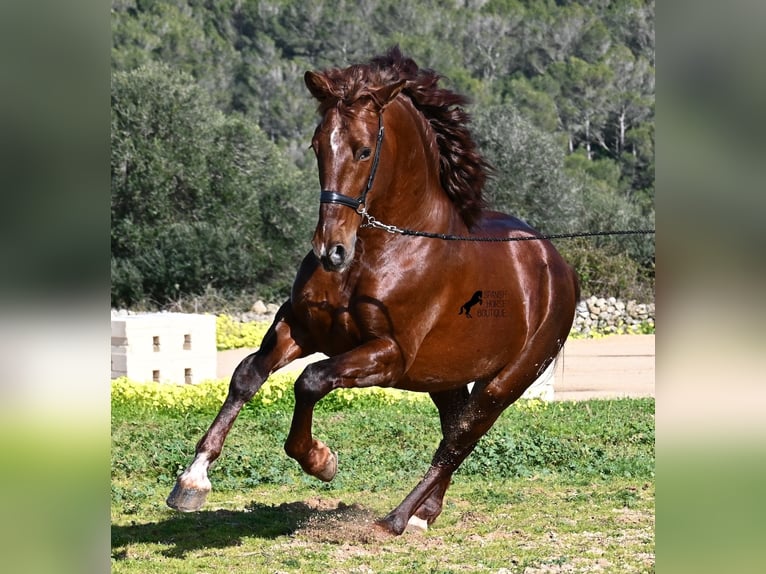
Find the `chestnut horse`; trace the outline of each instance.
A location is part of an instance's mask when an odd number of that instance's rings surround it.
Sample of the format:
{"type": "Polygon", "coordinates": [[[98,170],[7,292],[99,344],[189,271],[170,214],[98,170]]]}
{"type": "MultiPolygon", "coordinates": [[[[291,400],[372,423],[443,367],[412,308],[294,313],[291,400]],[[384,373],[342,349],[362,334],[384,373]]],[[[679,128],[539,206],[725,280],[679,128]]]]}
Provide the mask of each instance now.
{"type": "Polygon", "coordinates": [[[481,193],[488,169],[467,129],[466,98],[437,86],[439,75],[419,67],[395,48],[365,64],[304,74],[306,86],[319,103],[320,122],[310,144],[317,157],[321,189],[319,219],[311,242],[313,249],[302,262],[289,300],[281,306],[259,350],[243,360],[233,373],[227,398],[207,433],[198,442],[193,463],[180,475],[167,503],[178,511],[198,511],[211,487],[206,470],[220,454],[225,439],[243,405],[251,399],[271,373],[298,358],[320,351],[329,357],[306,367],[295,383],[295,407],[285,450],[307,473],[327,482],[335,478],[338,457],[322,442],[312,436],[313,406],[333,389],[377,386],[429,393],[438,410],[443,437],[424,477],[402,503],[377,523],[391,533],[401,534],[409,523],[424,529],[439,516],[452,475],[505,408],[519,398],[558,354],[570,331],[579,291],[576,275],[547,239],[513,242],[509,238],[539,236],[531,227],[513,217],[485,209],[481,193]],[[471,317],[459,312],[477,291],[482,293],[482,306],[475,308],[471,317]],[[408,228],[442,236],[460,236],[461,241],[402,234],[408,228]]]}

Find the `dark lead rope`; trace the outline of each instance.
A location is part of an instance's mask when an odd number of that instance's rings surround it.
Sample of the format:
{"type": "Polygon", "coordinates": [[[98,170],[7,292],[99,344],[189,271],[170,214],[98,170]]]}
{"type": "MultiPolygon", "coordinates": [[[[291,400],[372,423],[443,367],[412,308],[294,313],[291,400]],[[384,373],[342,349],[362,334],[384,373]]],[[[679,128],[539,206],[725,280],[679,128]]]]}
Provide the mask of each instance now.
{"type": "Polygon", "coordinates": [[[626,235],[655,234],[655,229],[601,231],[527,236],[507,237],[478,237],[444,234],[413,230],[385,224],[380,222],[363,210],[360,214],[367,220],[361,227],[370,227],[384,230],[390,233],[403,235],[438,239],[452,241],[487,242],[503,242],[524,241],[603,236],[626,235]]]}

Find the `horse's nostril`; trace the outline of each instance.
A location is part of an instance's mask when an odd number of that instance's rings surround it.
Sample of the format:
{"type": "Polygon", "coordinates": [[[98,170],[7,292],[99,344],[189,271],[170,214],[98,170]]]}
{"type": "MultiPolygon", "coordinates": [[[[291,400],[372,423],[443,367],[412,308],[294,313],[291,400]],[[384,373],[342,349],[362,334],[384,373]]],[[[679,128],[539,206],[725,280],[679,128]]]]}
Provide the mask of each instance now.
{"type": "Polygon", "coordinates": [[[341,266],[345,262],[346,256],[346,249],[341,245],[339,244],[332,247],[328,253],[328,257],[331,263],[335,266],[341,266]]]}

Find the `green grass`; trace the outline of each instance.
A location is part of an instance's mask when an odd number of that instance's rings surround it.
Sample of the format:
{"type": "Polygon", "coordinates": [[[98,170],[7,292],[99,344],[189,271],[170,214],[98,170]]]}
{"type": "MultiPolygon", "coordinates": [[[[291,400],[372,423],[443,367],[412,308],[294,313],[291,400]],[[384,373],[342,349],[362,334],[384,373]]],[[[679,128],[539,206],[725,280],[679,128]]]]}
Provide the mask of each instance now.
{"type": "Polygon", "coordinates": [[[372,406],[368,400],[341,410],[319,411],[315,418],[315,434],[339,453],[339,472],[333,483],[325,484],[303,474],[281,449],[289,427],[290,411],[278,408],[244,412],[229,435],[222,456],[209,474],[214,488],[202,512],[178,515],[163,505],[177,473],[191,461],[194,445],[210,423],[215,412],[152,412],[123,403],[112,408],[112,571],[129,573],[176,572],[571,572],[654,572],[654,399],[627,399],[573,403],[521,402],[507,410],[454,477],[442,514],[427,534],[383,538],[370,528],[370,521],[387,513],[413,488],[426,469],[440,437],[435,409],[427,402],[402,402],[372,406]]]}

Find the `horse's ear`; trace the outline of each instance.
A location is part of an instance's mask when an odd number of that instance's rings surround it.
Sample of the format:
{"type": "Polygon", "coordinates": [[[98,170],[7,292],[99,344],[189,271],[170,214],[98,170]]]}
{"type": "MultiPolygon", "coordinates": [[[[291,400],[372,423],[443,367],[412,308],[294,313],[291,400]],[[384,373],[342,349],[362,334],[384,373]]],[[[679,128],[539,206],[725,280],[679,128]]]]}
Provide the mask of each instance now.
{"type": "Polygon", "coordinates": [[[331,94],[331,86],[325,75],[315,72],[307,71],[304,76],[304,81],[306,86],[314,98],[321,102],[331,94]]]}
{"type": "Polygon", "coordinates": [[[378,106],[382,109],[392,101],[393,101],[406,85],[407,81],[405,80],[400,80],[396,82],[370,90],[371,96],[378,106]]]}

